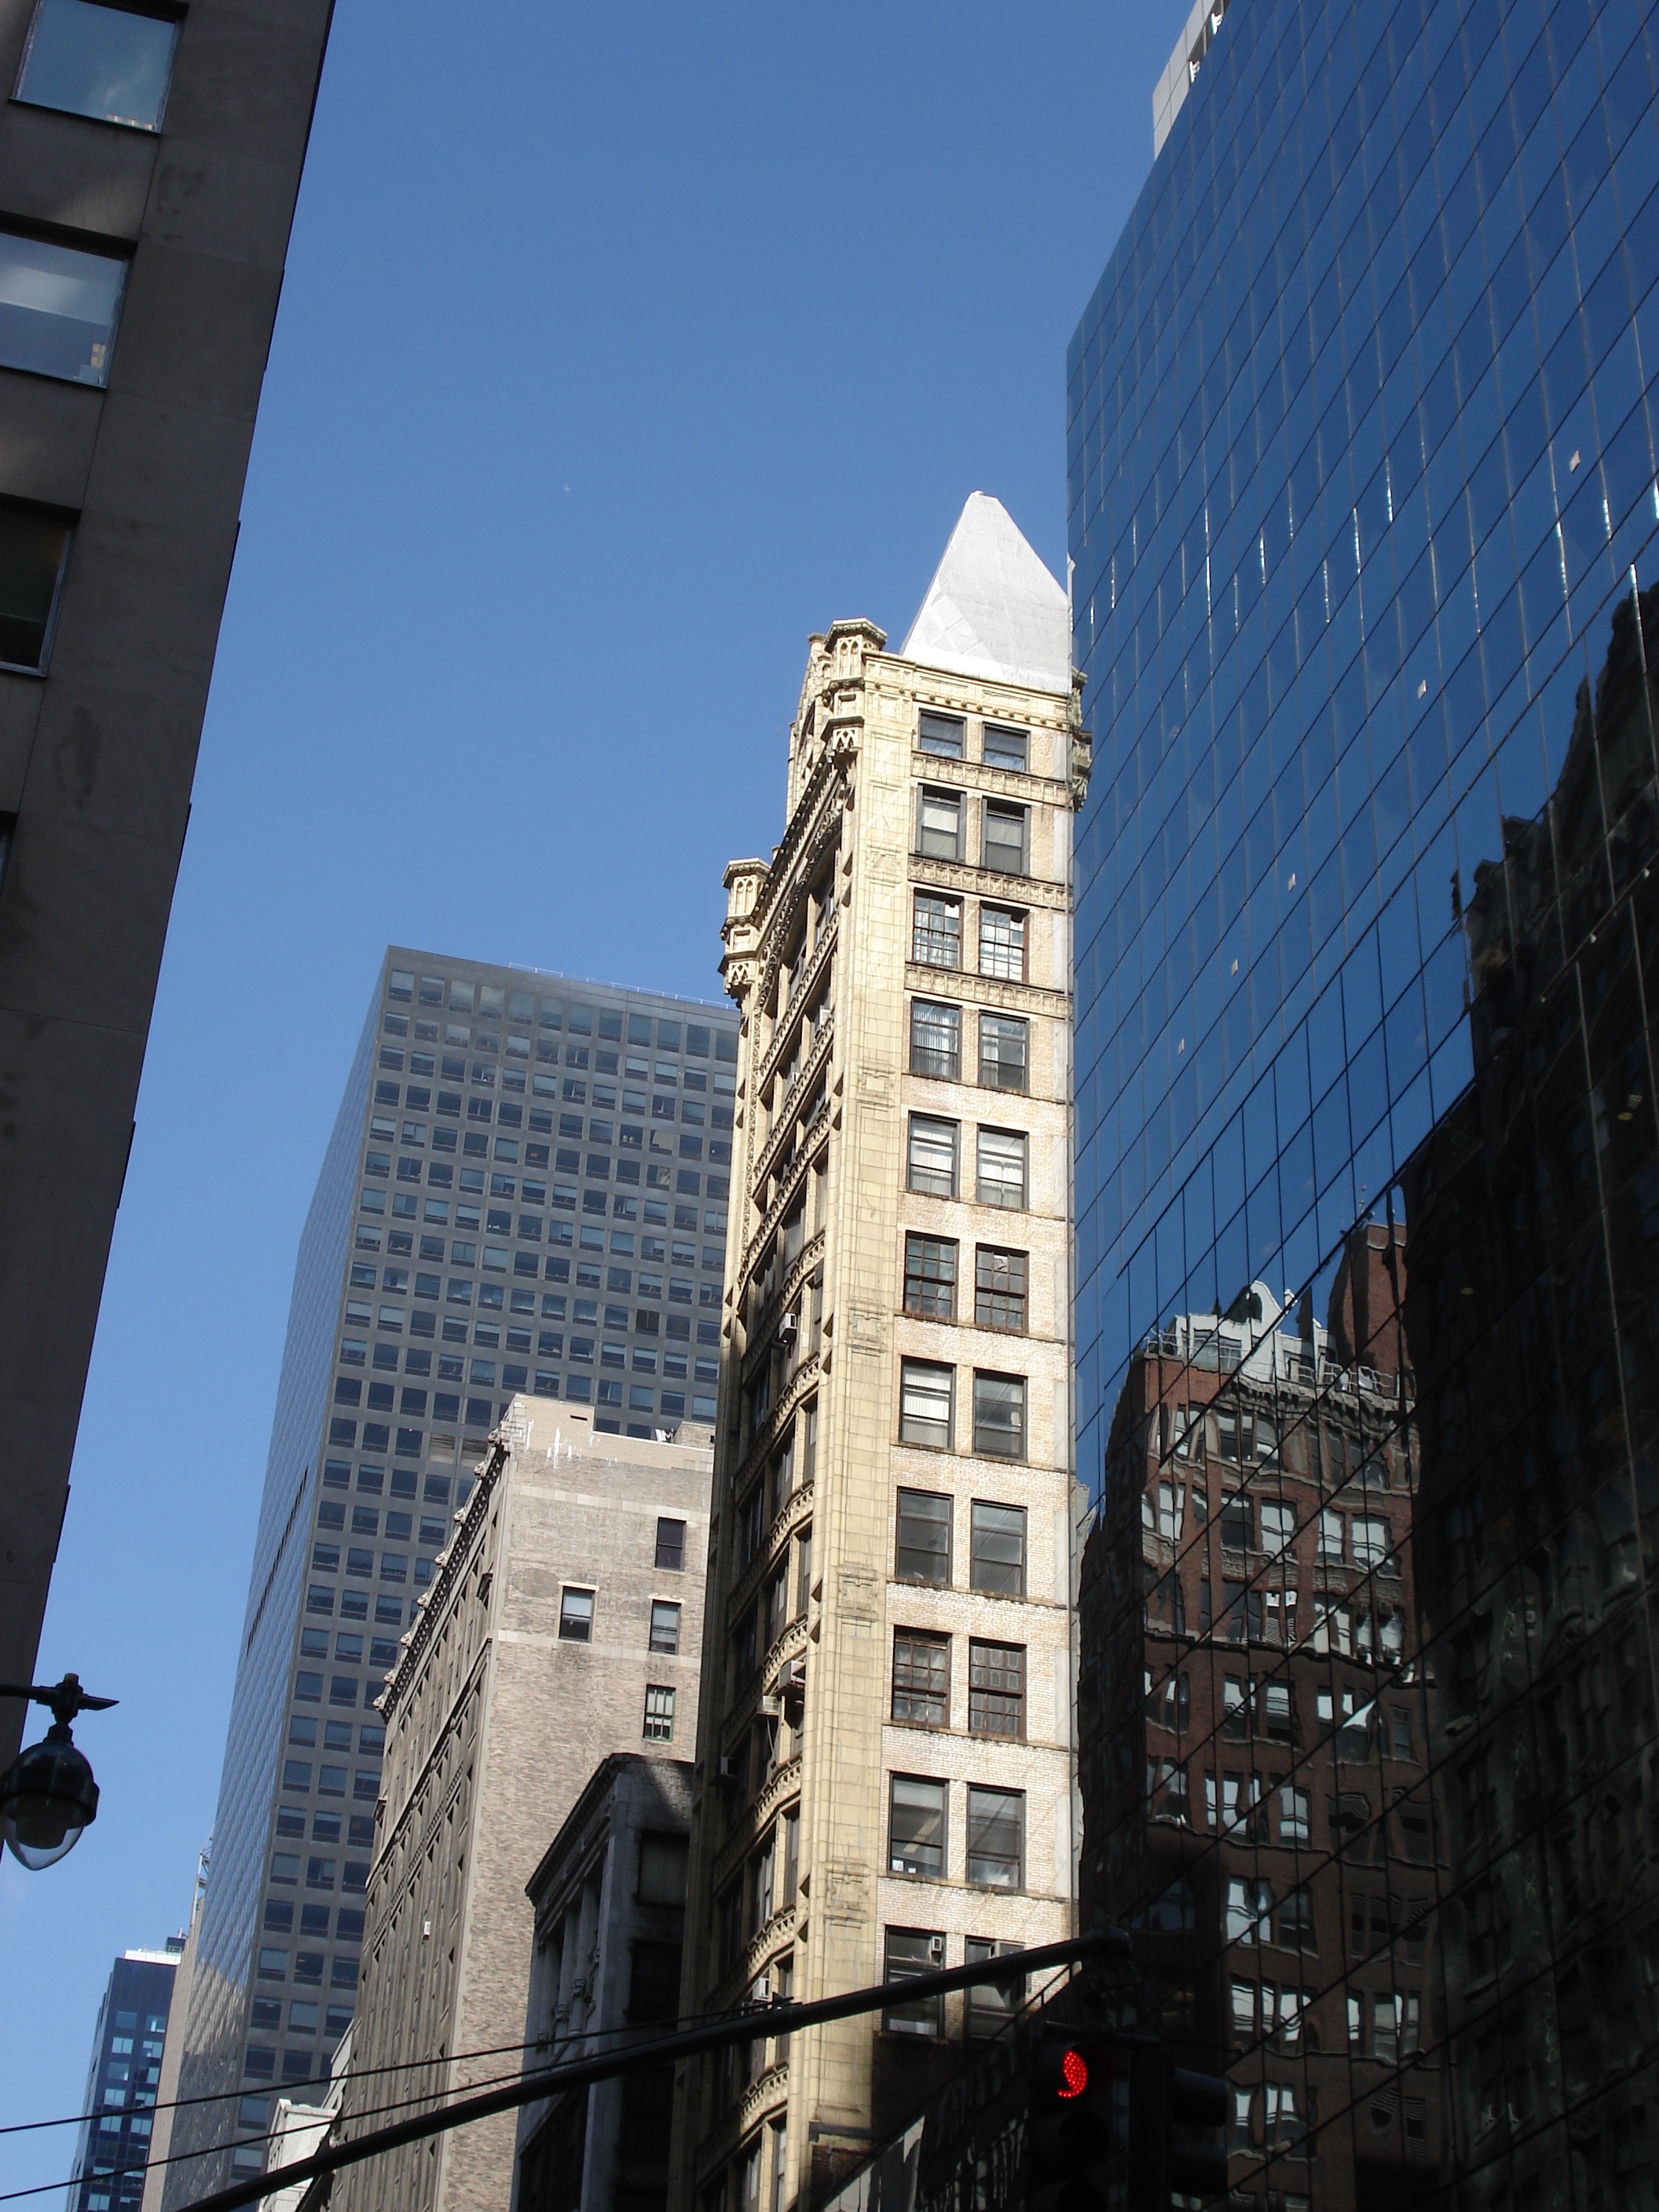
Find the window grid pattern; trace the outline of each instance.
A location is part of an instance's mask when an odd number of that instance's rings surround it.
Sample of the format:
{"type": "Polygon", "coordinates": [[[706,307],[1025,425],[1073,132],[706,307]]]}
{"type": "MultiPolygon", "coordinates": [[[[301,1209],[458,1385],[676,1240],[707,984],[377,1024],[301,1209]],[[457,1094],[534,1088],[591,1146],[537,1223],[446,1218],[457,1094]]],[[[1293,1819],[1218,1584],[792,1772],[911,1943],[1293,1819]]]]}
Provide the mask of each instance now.
{"type": "MultiPolygon", "coordinates": [[[[1318,2200],[1348,2194],[1353,2153],[1448,2198],[1480,2188],[1498,2130],[1527,2131],[1504,2185],[1527,2196],[1571,2156],[1560,2106],[1527,2055],[1560,2031],[1556,1995],[1578,1971],[1577,1923],[1517,1909],[1575,1878],[1510,1812],[1510,1791],[1565,1803],[1604,1768],[1525,1710],[1545,1692],[1565,1601],[1541,1587],[1603,1510],[1633,1531],[1640,1513],[1626,1471],[1652,1409],[1608,1401],[1605,1449],[1534,1449],[1540,1509],[1516,1542],[1525,1437],[1574,1428],[1588,1372],[1617,1373],[1621,1262],[1604,1263],[1563,1336],[1528,1338],[1508,1316],[1547,1310],[1567,1242],[1610,1249],[1654,1183],[1656,1143],[1640,1022],[1583,1018],[1649,957],[1654,920],[1623,842],[1654,804],[1655,370],[1659,370],[1659,42],[1644,10],[1520,1],[1487,14],[1425,0],[1356,15],[1315,0],[1230,8],[1072,343],[1067,459],[1075,643],[1098,742],[1075,850],[1079,1470],[1108,1497],[1126,1389],[1165,1347],[1194,1370],[1180,1396],[1231,1396],[1231,1424],[1194,1422],[1147,1455],[1173,1494],[1135,1533],[1136,1634],[1158,1662],[1194,1630],[1226,1645],[1227,1704],[1200,1649],[1189,1708],[1149,1665],[1148,1765],[1158,1817],[1206,1831],[1189,1890],[1109,1902],[1194,1931],[1193,1898],[1214,1897],[1233,1994],[1235,2192],[1302,2189],[1260,2161],[1319,2145],[1318,2200]],[[1362,1497],[1364,1316],[1334,1294],[1355,1223],[1404,1237],[1407,1346],[1370,1354],[1393,1386],[1393,1499],[1362,1497]],[[1291,1286],[1264,1394],[1170,1328],[1221,1314],[1251,1285],[1291,1286]],[[1485,1620],[1508,1604],[1527,1618],[1528,1660],[1510,1676],[1482,1642],[1485,1620]],[[1500,1700],[1518,1716],[1504,1790],[1472,1743],[1500,1700]],[[1502,2008],[1421,2004],[1421,1989],[1491,1986],[1507,1976],[1502,2008]],[[1528,1054],[1574,1072],[1552,1099],[1526,1080],[1528,1054]],[[1256,1501],[1218,1526],[1223,1467],[1256,1501]],[[1414,1594],[1445,1640],[1419,1666],[1414,1594]],[[1596,1070],[1624,1103],[1595,1136],[1596,1070]],[[1348,2047],[1353,2085],[1306,2055],[1348,2047]],[[1596,1173],[1571,1184],[1572,1123],[1596,1173]]],[[[1631,2126],[1636,2040],[1611,2034],[1620,2057],[1570,2096],[1574,2142],[1631,2126]]],[[[1608,1763],[1651,1757],[1646,1705],[1608,1763]]],[[[1582,2188],[1616,2195],[1614,2155],[1595,2153],[1582,2188]]]]}

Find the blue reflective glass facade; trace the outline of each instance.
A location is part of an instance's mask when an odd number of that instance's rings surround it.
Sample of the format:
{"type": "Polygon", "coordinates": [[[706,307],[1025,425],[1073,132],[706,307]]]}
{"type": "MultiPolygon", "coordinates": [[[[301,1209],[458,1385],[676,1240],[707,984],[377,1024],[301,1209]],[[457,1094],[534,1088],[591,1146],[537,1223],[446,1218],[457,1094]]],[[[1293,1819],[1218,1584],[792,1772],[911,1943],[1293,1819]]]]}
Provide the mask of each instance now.
{"type": "Polygon", "coordinates": [[[1656,1727],[1645,1589],[1654,1540],[1649,1240],[1659,1227],[1650,1031],[1656,622],[1655,366],[1659,366],[1659,22],[1640,4],[1326,6],[1233,0],[1072,344],[1067,374],[1075,657],[1087,675],[1097,767],[1077,848],[1078,1466],[1095,1499],[1085,1540],[1079,1717],[1085,1896],[1142,1923],[1155,1957],[1143,2004],[1230,2075],[1234,2194],[1250,2203],[1648,2203],[1654,2006],[1640,1963],[1659,1905],[1639,1830],[1656,1727]]]}

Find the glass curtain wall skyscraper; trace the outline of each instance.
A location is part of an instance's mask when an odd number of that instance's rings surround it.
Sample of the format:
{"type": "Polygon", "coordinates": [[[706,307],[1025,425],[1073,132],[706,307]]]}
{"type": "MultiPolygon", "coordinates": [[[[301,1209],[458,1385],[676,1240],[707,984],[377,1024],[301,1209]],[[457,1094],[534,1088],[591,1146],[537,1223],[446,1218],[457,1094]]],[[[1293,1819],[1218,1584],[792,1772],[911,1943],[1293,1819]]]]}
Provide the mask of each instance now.
{"type": "Polygon", "coordinates": [[[172,2209],[234,2175],[262,2171],[274,2092],[326,2076],[328,2054],[353,2019],[384,1729],[373,1706],[472,1483],[489,1431],[520,1391],[590,1405],[595,1429],[642,1437],[714,1415],[737,1052],[736,1017],[722,1007],[392,948],[386,956],[301,1239],[180,2069],[179,2113],[165,2204],[172,2209]]]}
{"type": "Polygon", "coordinates": [[[1659,24],[1643,5],[1405,0],[1367,13],[1299,0],[1238,0],[1214,15],[1144,191],[1071,345],[1067,393],[1075,658],[1088,676],[1097,765],[1077,848],[1079,1472],[1096,1490],[1085,1542],[1079,1721],[1085,1897],[1146,1930],[1148,2012],[1230,2074],[1236,2202],[1624,2204],[1651,2201],[1654,1899],[1642,1828],[1656,1724],[1646,1581],[1656,1570],[1649,1245],[1659,1227],[1650,1018],[1655,783],[1655,366],[1659,364],[1659,24]]]}
{"type": "Polygon", "coordinates": [[[163,1949],[131,1949],[114,1960],[95,2029],[72,2179],[64,2212],[135,2212],[142,2199],[161,2075],[163,2047],[184,1938],[179,1936],[163,1949]]]}

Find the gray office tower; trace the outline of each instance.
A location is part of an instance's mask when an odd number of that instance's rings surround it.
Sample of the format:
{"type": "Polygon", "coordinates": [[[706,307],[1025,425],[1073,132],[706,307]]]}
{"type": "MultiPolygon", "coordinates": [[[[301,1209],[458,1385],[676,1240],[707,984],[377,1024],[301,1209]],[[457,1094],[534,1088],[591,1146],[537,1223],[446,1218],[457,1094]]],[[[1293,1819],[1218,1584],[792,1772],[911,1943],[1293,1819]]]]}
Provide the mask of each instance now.
{"type": "MultiPolygon", "coordinates": [[[[106,1265],[131,1139],[137,1094],[233,552],[246,470],[331,10],[330,1],[167,0],[0,0],[0,1680],[32,1679],[106,1265]]],[[[25,1708],[0,1699],[0,1766],[15,1750],[25,1708]]]]}
{"type": "Polygon", "coordinates": [[[142,2200],[165,2037],[185,1936],[178,1936],[162,1950],[132,1948],[116,1959],[100,2010],[82,2108],[84,2113],[64,2212],[135,2212],[142,2200]]]}
{"type": "Polygon", "coordinates": [[[179,2112],[164,2203],[170,2209],[261,2166],[275,2093],[326,2075],[328,2053],[353,2017],[383,1732],[372,1705],[471,1484],[471,1469],[513,1395],[523,1391],[591,1405],[596,1429],[642,1437],[714,1415],[737,1054],[737,1018],[729,1009],[393,948],[387,953],[301,1238],[180,2072],[179,2096],[216,2100],[179,2112]]]}

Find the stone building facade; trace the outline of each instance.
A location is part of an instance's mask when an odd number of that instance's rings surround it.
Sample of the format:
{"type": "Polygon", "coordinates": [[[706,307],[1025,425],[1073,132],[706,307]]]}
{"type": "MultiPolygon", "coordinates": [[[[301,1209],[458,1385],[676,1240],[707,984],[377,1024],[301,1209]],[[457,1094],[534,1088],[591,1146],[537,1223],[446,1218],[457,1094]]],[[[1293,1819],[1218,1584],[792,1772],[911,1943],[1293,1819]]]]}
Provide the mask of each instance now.
{"type": "MultiPolygon", "coordinates": [[[[527,2069],[615,2050],[630,2028],[640,2040],[664,2033],[678,2013],[690,1820],[691,1763],[634,1753],[614,1753],[602,1763],[550,1844],[527,1887],[536,1925],[526,2036],[527,2069]]],[[[672,2064],[662,2063],[527,2106],[520,2111],[514,2212],[663,2212],[675,2077],[672,2064]]]]}
{"type": "MultiPolygon", "coordinates": [[[[1069,1194],[1071,821],[1090,758],[1069,659],[1066,597],[996,501],[973,495],[901,653],[869,622],[842,622],[813,640],[789,749],[786,831],[771,860],[732,864],[724,978],[744,1017],[683,2013],[786,1991],[807,1999],[1058,1938],[1073,1928],[1069,1194]]],[[[963,2036],[995,2028],[1018,1984],[967,2004],[908,2006],[691,2065],[677,2099],[673,2203],[712,2212],[814,2201],[962,2062],[963,2036]]]]}
{"type": "MultiPolygon", "coordinates": [[[[672,1443],[595,1433],[586,1408],[520,1396],[493,1437],[465,1510],[380,1702],[388,1731],[351,2075],[341,2128],[348,2136],[377,2124],[368,2108],[452,2096],[511,2069],[526,2015],[534,1930],[526,1884],[596,1768],[614,1750],[656,1749],[665,1759],[696,1730],[711,1462],[708,1431],[685,1427],[672,1443]]],[[[356,2166],[342,2177],[342,2212],[427,2212],[507,2205],[512,2192],[516,2120],[511,2112],[356,2166]]]]}

